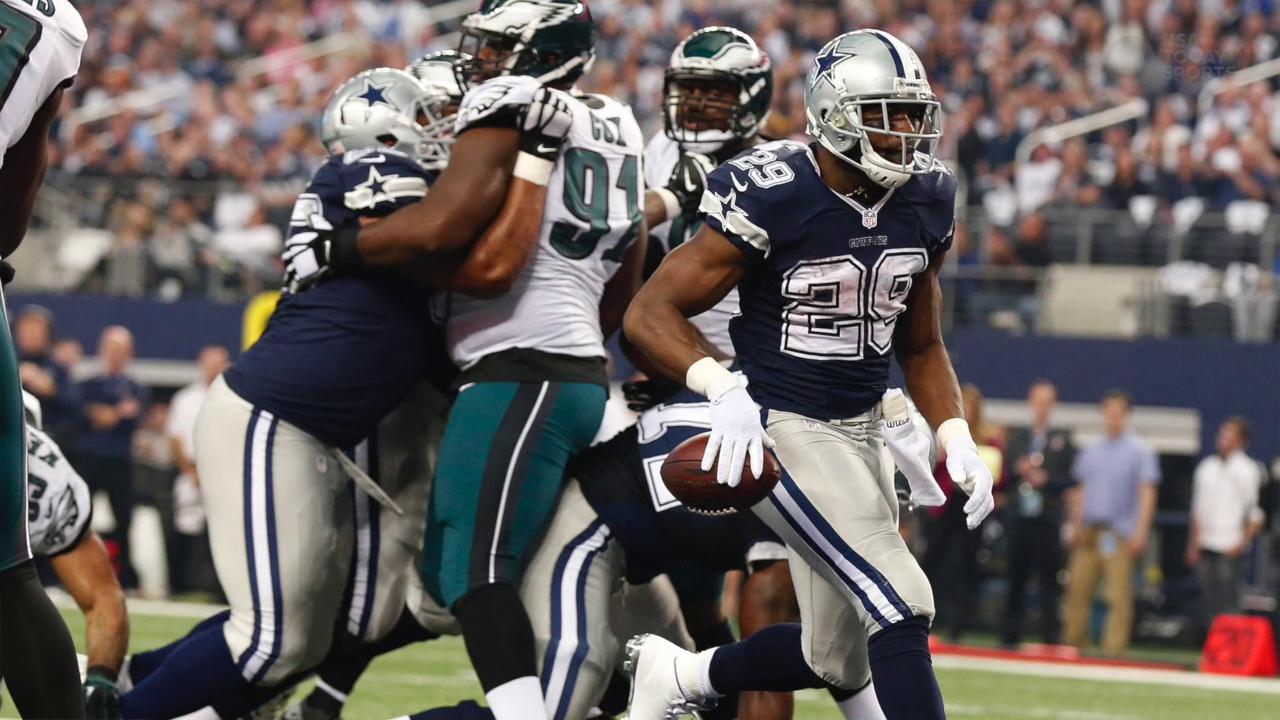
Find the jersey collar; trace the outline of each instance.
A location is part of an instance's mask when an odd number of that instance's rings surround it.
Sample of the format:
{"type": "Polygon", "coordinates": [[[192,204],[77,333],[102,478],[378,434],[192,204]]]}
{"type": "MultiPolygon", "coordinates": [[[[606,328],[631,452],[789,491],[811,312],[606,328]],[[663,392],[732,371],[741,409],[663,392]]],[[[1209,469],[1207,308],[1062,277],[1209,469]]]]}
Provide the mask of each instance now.
{"type": "MultiPolygon", "coordinates": [[[[849,197],[837,192],[823,181],[822,183],[830,193],[855,210],[861,215],[863,226],[868,229],[876,228],[878,221],[878,213],[893,195],[897,188],[889,188],[886,192],[874,205],[869,208],[849,197]]],[[[821,172],[811,147],[805,145],[805,153],[821,179],[821,172]]]]}

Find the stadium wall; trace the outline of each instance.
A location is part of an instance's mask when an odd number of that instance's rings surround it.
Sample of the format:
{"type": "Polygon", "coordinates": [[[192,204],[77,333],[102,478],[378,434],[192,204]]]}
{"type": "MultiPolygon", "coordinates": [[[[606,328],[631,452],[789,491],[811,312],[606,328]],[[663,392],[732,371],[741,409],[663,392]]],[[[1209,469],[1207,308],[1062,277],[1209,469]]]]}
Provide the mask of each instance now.
{"type": "MultiPolygon", "coordinates": [[[[1244,414],[1253,424],[1252,455],[1268,462],[1280,454],[1280,344],[1246,344],[1214,339],[1143,339],[1123,341],[1008,335],[984,331],[956,330],[947,334],[947,343],[961,381],[976,383],[989,399],[1023,399],[1030,381],[1043,376],[1058,384],[1060,397],[1065,403],[1094,403],[1111,387],[1128,391],[1137,405],[1192,409],[1200,413],[1201,449],[1212,448],[1217,425],[1231,414],[1244,414]]],[[[246,306],[193,300],[170,303],[83,295],[16,294],[8,298],[9,311],[18,313],[25,304],[42,304],[54,313],[57,337],[76,337],[92,355],[103,326],[120,323],[134,331],[139,359],[167,361],[191,361],[203,345],[214,343],[239,348],[246,306]]],[[[628,372],[620,362],[619,374],[628,372]]]]}

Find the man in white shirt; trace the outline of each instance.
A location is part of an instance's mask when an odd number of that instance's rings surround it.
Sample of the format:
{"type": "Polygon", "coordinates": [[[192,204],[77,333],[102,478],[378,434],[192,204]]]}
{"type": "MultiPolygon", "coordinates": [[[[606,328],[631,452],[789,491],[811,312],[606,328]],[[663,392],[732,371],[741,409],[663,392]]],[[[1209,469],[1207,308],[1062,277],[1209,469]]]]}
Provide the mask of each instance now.
{"type": "Polygon", "coordinates": [[[173,531],[170,540],[170,583],[175,593],[199,589],[199,574],[194,568],[211,566],[211,558],[200,563],[197,558],[208,554],[198,549],[208,544],[204,541],[205,519],[199,491],[199,477],[195,466],[194,443],[194,430],[197,416],[203,404],[210,385],[230,363],[229,350],[220,346],[205,346],[197,357],[199,376],[195,381],[178,391],[172,398],[166,429],[174,458],[180,472],[174,482],[172,517],[173,531]]]}
{"type": "Polygon", "coordinates": [[[1205,458],[1199,463],[1194,474],[1190,532],[1186,556],[1188,565],[1197,569],[1203,595],[1206,622],[1211,622],[1216,616],[1238,611],[1240,590],[1239,566],[1241,557],[1263,526],[1264,515],[1259,505],[1259,492],[1263,471],[1262,466],[1245,453],[1249,437],[1249,425],[1245,418],[1235,415],[1224,422],[1218,431],[1216,453],[1205,458]]]}

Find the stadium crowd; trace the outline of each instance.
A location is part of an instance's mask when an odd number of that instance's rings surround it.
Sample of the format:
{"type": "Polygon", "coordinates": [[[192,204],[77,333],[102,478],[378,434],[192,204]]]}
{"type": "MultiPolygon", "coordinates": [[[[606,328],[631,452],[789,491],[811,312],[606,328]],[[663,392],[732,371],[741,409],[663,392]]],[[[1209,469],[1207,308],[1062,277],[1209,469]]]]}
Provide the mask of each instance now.
{"type": "MultiPolygon", "coordinates": [[[[959,237],[960,263],[1034,268],[1065,259],[1055,252],[1055,235],[1076,233],[1059,209],[1085,207],[1129,211],[1141,227],[1192,229],[1202,210],[1224,212],[1209,231],[1191,241],[1183,257],[1215,264],[1261,260],[1258,245],[1269,208],[1280,202],[1280,95],[1269,80],[1202,95],[1213,80],[1280,55],[1280,15],[1273,0],[1107,0],[1094,4],[1060,0],[852,0],[821,2],[738,0],[598,0],[591,5],[600,23],[599,59],[585,86],[630,101],[648,132],[658,132],[663,69],[676,43],[698,27],[722,23],[750,30],[774,60],[776,88],[768,134],[780,138],[803,133],[803,78],[821,41],[849,28],[880,26],[918,48],[947,113],[942,154],[961,175],[970,211],[959,237]],[[1142,118],[1078,138],[1034,147],[1027,163],[1014,163],[1020,145],[1030,132],[1136,99],[1147,102],[1142,118]]],[[[283,0],[266,11],[250,0],[213,0],[193,4],[168,0],[103,1],[82,8],[89,26],[114,28],[92,38],[61,127],[56,132],[53,184],[75,194],[79,225],[110,230],[114,242],[90,286],[124,296],[201,294],[234,299],[278,280],[277,254],[294,194],[323,156],[315,126],[330,89],[357,69],[374,65],[401,66],[421,52],[452,47],[457,4],[408,0],[283,0]],[[326,54],[306,55],[309,44],[343,33],[326,54]]],[[[1119,261],[1165,264],[1169,231],[1138,233],[1119,261]]]]}

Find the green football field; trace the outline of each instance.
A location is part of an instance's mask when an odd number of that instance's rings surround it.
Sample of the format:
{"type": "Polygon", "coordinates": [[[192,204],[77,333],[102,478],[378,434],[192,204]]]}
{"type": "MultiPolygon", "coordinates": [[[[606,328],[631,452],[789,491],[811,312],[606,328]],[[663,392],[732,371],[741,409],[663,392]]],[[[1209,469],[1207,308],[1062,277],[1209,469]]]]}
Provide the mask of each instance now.
{"type": "MultiPolygon", "coordinates": [[[[1157,684],[1065,677],[1082,672],[1072,665],[1063,667],[1028,664],[1027,673],[1009,672],[1009,663],[990,663],[964,658],[940,657],[938,673],[951,717],[991,718],[1032,718],[1052,720],[1124,720],[1152,718],[1161,720],[1280,719],[1280,680],[1254,687],[1257,692],[1201,688],[1205,680],[1196,674],[1177,675],[1173,681],[1157,684]],[[998,671],[986,666],[1001,665],[998,671]]],[[[405,649],[377,660],[354,692],[345,716],[353,720],[380,720],[481,696],[460,640],[452,638],[405,649]]],[[[195,623],[195,619],[136,614],[132,618],[131,649],[139,650],[160,646],[180,636],[195,623]]],[[[824,694],[808,691],[798,697],[796,717],[808,720],[840,720],[840,715],[824,694]]],[[[83,637],[83,621],[76,612],[63,611],[78,645],[83,637]]],[[[13,706],[5,697],[5,716],[11,716],[13,706]]],[[[1094,675],[1115,673],[1089,668],[1094,675]]]]}

